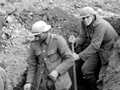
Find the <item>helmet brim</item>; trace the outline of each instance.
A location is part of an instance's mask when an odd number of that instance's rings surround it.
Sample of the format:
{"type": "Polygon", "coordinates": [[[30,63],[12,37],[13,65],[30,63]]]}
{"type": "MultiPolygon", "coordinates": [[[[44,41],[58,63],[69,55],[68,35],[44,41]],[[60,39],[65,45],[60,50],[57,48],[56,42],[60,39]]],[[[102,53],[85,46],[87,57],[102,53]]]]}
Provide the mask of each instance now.
{"type": "Polygon", "coordinates": [[[44,32],[46,32],[51,29],[51,25],[47,25],[47,27],[45,29],[40,32],[32,32],[31,31],[30,36],[38,35],[44,32]]]}
{"type": "Polygon", "coordinates": [[[89,14],[85,15],[81,15],[80,18],[82,18],[93,15],[97,15],[99,13],[95,11],[94,12],[94,13],[89,14]]]}

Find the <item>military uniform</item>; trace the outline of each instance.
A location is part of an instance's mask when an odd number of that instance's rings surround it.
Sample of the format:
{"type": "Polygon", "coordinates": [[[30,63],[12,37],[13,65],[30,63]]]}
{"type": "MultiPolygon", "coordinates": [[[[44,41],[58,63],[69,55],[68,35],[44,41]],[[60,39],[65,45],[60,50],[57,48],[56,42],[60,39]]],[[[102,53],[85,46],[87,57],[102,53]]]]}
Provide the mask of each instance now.
{"type": "MultiPolygon", "coordinates": [[[[85,61],[81,69],[84,77],[86,79],[91,80],[91,85],[93,80],[94,81],[96,80],[95,77],[95,71],[98,65],[99,65],[99,61],[101,61],[102,66],[107,65],[109,61],[108,62],[108,58],[109,58],[111,54],[112,48],[115,42],[118,37],[118,35],[114,28],[106,21],[98,16],[96,14],[95,17],[91,24],[88,26],[84,26],[86,25],[82,24],[82,29],[80,30],[80,34],[78,39],[77,40],[76,44],[80,46],[81,45],[87,40],[91,41],[90,42],[90,43],[80,54],[79,52],[79,57],[84,61],[85,61]]],[[[95,90],[97,89],[93,89],[91,90],[95,90]]]]}
{"type": "Polygon", "coordinates": [[[39,41],[35,41],[31,42],[30,49],[29,51],[30,55],[28,61],[28,66],[29,64],[27,78],[27,83],[33,83],[33,88],[36,90],[48,90],[47,86],[46,85],[46,78],[51,71],[53,70],[57,70],[59,74],[59,75],[55,82],[54,82],[56,90],[68,90],[70,87],[72,83],[69,75],[67,71],[73,64],[73,60],[72,53],[67,44],[64,38],[58,35],[53,34],[49,33],[48,32],[48,36],[44,43],[41,44],[39,41]]]}

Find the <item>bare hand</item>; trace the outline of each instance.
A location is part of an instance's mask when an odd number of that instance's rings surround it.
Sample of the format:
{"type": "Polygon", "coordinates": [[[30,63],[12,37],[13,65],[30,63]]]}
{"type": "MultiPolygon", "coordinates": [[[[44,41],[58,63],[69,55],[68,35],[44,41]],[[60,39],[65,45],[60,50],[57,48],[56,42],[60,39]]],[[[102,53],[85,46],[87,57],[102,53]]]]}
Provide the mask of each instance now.
{"type": "Polygon", "coordinates": [[[53,70],[49,75],[50,78],[55,81],[56,80],[58,76],[58,72],[55,70],[53,70]]]}
{"type": "Polygon", "coordinates": [[[70,36],[68,40],[69,42],[74,44],[76,41],[76,40],[75,36],[70,36]]]}
{"type": "Polygon", "coordinates": [[[78,54],[74,53],[73,52],[73,56],[74,60],[79,60],[80,59],[78,54]]]}
{"type": "Polygon", "coordinates": [[[31,83],[28,83],[24,85],[24,90],[31,90],[31,85],[32,87],[31,83]]]}

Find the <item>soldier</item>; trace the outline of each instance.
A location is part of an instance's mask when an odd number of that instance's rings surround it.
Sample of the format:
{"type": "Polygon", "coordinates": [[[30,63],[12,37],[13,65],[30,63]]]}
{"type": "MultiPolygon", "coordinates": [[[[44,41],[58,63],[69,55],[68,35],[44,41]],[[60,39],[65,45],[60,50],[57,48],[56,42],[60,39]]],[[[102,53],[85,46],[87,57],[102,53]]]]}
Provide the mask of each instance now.
{"type": "Polygon", "coordinates": [[[95,71],[100,63],[100,61],[102,66],[99,75],[99,81],[103,80],[103,76],[104,74],[109,61],[108,60],[111,54],[112,48],[115,42],[118,37],[118,35],[114,28],[105,20],[101,18],[97,15],[97,13],[93,8],[89,7],[83,7],[80,12],[80,16],[82,20],[81,25],[82,25],[82,29],[80,29],[80,33],[78,37],[76,39],[74,36],[70,36],[69,38],[69,42],[74,43],[75,43],[76,46],[82,46],[85,41],[88,40],[90,41],[90,43],[83,51],[78,54],[74,53],[73,55],[75,60],[83,60],[84,62],[84,63],[81,68],[82,74],[84,79],[86,79],[89,83],[91,87],[92,90],[97,90],[97,86],[96,82],[97,78],[96,79],[95,71]]]}
{"type": "Polygon", "coordinates": [[[0,90],[6,90],[8,88],[7,85],[7,78],[5,68],[3,63],[1,61],[0,64],[0,90]]]}
{"type": "Polygon", "coordinates": [[[67,44],[66,40],[61,36],[54,34],[52,34],[48,32],[51,28],[51,26],[46,24],[44,21],[37,21],[39,22],[35,22],[32,27],[32,34],[30,34],[35,36],[35,38],[31,43],[29,52],[28,65],[29,65],[28,68],[27,79],[26,83],[24,87],[24,90],[30,90],[32,87],[32,90],[68,90],[70,87],[72,83],[69,75],[67,71],[73,64],[73,58],[72,53],[67,44]]]}

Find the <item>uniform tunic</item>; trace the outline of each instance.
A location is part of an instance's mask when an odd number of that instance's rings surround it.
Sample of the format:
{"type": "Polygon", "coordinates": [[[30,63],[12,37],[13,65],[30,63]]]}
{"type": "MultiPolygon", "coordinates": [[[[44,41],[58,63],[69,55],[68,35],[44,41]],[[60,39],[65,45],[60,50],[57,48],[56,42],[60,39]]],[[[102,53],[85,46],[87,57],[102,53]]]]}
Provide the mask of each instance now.
{"type": "MultiPolygon", "coordinates": [[[[89,57],[93,55],[97,52],[99,51],[102,54],[103,58],[107,59],[109,56],[107,51],[109,51],[112,47],[115,41],[118,36],[118,35],[114,28],[106,21],[98,16],[96,16],[96,18],[94,22],[89,26],[88,27],[84,27],[84,28],[80,30],[80,34],[78,39],[77,42],[78,45],[82,45],[83,43],[86,39],[90,39],[91,40],[89,46],[79,54],[79,57],[83,59],[84,61],[88,59],[89,57]]],[[[104,64],[107,62],[103,60],[102,59],[102,64],[104,64]]]]}
{"type": "Polygon", "coordinates": [[[73,64],[73,60],[72,53],[68,46],[66,41],[65,40],[62,36],[60,36],[53,34],[48,33],[48,36],[45,42],[41,44],[41,43],[38,42],[40,41],[34,41],[31,43],[30,50],[30,55],[28,60],[29,68],[28,66],[27,82],[31,83],[35,83],[34,82],[35,77],[37,81],[36,85],[37,84],[39,83],[40,85],[35,86],[38,87],[36,90],[39,90],[39,88],[40,86],[40,90],[43,90],[46,88],[41,86],[42,80],[46,75],[46,70],[48,70],[47,76],[52,70],[57,70],[59,74],[59,75],[56,81],[55,80],[55,84],[56,90],[69,89],[71,85],[71,80],[69,75],[67,71],[73,64]],[[38,59],[38,61],[36,61],[36,56],[38,59]],[[37,73],[37,77],[36,75],[37,73]]]}

